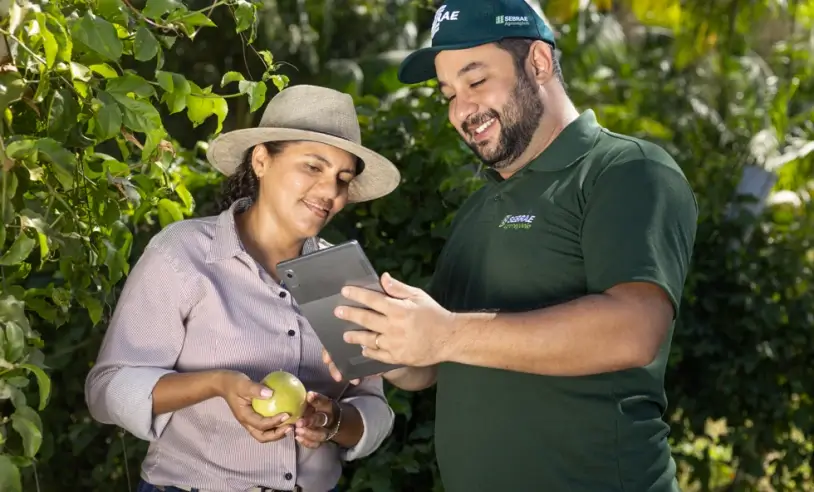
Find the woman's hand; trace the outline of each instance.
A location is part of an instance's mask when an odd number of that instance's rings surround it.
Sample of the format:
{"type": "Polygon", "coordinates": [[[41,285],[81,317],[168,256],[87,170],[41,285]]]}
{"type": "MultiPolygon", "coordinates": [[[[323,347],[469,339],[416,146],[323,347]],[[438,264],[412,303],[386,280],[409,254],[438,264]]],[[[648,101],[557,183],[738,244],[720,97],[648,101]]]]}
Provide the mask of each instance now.
{"type": "Polygon", "coordinates": [[[217,388],[218,394],[226,401],[235,417],[258,442],[265,443],[279,440],[294,430],[294,425],[280,425],[291,416],[285,413],[272,417],[265,417],[255,412],[251,405],[254,398],[269,398],[274,393],[267,387],[253,381],[245,374],[233,371],[227,371],[222,374],[217,388]]]}
{"type": "Polygon", "coordinates": [[[334,413],[334,405],[332,400],[318,393],[313,392],[309,392],[307,396],[308,405],[304,414],[295,424],[296,428],[296,440],[305,447],[316,449],[326,441],[329,433],[336,421],[334,413]]]}

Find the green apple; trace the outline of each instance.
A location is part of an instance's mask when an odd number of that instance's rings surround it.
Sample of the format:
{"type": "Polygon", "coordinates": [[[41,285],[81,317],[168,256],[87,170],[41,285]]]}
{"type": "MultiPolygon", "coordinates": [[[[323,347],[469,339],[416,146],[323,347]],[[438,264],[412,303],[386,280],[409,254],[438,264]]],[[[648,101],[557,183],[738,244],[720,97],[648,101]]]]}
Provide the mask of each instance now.
{"type": "Polygon", "coordinates": [[[293,424],[302,416],[306,408],[306,389],[302,382],[294,375],[285,371],[279,370],[270,373],[260,382],[273,391],[273,395],[269,399],[256,398],[252,400],[252,407],[257,413],[266,417],[272,417],[281,413],[288,413],[291,417],[283,423],[284,425],[293,424]]]}

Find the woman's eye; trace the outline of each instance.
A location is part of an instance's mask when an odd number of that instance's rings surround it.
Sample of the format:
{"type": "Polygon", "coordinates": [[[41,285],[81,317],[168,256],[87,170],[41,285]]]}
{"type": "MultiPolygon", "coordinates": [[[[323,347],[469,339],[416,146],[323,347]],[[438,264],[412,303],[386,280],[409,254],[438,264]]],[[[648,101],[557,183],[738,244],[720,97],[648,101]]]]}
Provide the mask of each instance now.
{"type": "Polygon", "coordinates": [[[474,87],[472,88],[482,85],[486,80],[484,79],[482,80],[481,80],[471,84],[470,87],[474,87]]]}
{"type": "Polygon", "coordinates": [[[321,169],[313,165],[307,164],[306,165],[307,169],[310,171],[315,172],[319,172],[320,170],[321,169]]]}

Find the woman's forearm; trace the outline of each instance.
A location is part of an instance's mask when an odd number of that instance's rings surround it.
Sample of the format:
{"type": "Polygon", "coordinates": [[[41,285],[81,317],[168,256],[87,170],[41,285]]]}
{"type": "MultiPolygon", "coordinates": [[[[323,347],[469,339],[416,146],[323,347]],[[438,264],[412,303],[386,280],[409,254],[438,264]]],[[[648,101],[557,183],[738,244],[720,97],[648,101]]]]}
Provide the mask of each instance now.
{"type": "Polygon", "coordinates": [[[217,370],[199,372],[167,374],[159,379],[152,392],[153,408],[154,415],[159,415],[176,411],[199,403],[219,395],[224,372],[217,370]]]}
{"type": "MultiPolygon", "coordinates": [[[[347,448],[355,446],[361,439],[364,432],[364,424],[358,409],[354,405],[340,402],[342,410],[341,420],[339,430],[332,440],[342,447],[347,448]]],[[[336,414],[333,418],[337,418],[336,414]]]]}

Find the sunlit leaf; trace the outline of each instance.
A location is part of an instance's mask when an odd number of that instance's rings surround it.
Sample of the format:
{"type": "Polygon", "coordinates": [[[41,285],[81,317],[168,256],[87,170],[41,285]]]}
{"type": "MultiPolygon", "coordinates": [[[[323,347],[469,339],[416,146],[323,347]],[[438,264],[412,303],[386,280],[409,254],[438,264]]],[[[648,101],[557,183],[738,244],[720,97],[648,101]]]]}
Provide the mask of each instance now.
{"type": "Polygon", "coordinates": [[[250,105],[250,112],[255,112],[265,103],[267,86],[264,82],[260,81],[255,82],[253,81],[239,81],[239,89],[241,93],[247,94],[250,105]]]}
{"type": "Polygon", "coordinates": [[[172,223],[183,219],[183,215],[180,207],[178,203],[167,199],[161,199],[158,204],[158,209],[159,221],[162,228],[172,223]]]}

